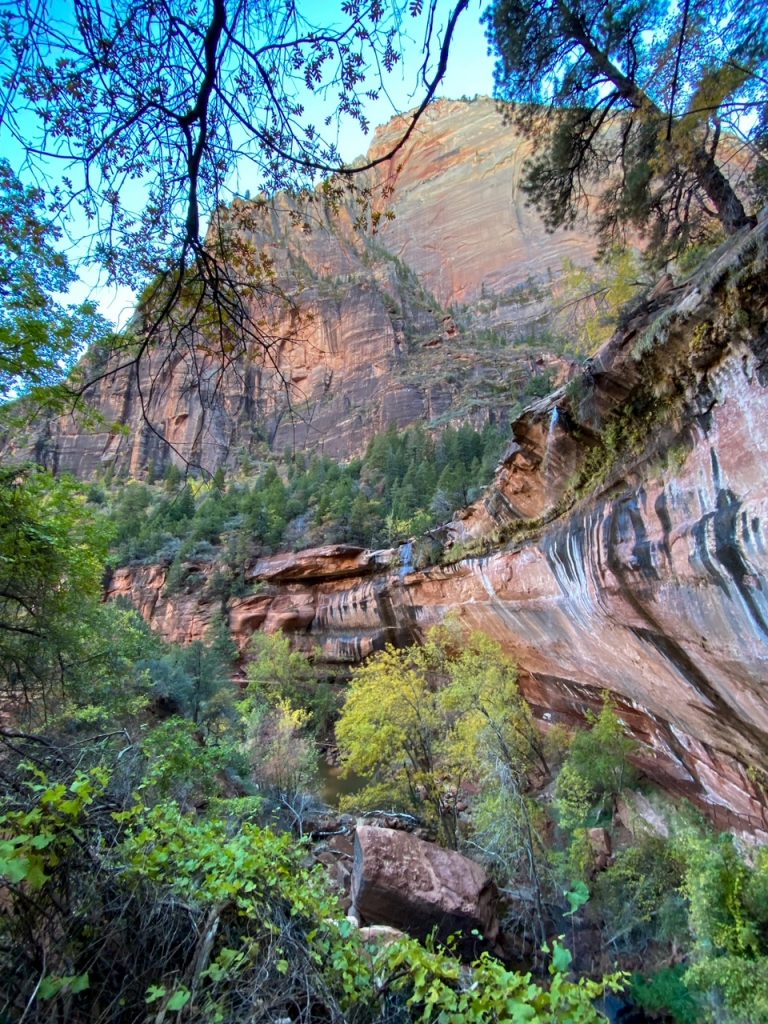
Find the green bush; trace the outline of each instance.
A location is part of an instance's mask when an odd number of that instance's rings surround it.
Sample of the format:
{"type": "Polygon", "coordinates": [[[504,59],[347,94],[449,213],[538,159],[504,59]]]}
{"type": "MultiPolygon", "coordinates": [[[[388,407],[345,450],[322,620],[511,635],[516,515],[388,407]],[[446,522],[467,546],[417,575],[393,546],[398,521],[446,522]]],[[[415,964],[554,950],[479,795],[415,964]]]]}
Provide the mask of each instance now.
{"type": "Polygon", "coordinates": [[[575,733],[557,781],[554,804],[562,827],[568,830],[598,823],[602,813],[611,810],[614,798],[634,781],[636,774],[629,758],[637,744],[627,736],[610,700],[606,697],[603,708],[597,716],[591,714],[587,716],[591,728],[575,733]]]}
{"type": "Polygon", "coordinates": [[[669,841],[657,836],[644,836],[637,844],[617,853],[612,864],[594,879],[592,894],[594,910],[602,917],[606,942],[618,950],[642,950],[652,940],[669,942],[674,940],[683,945],[689,941],[687,926],[687,910],[681,890],[685,866],[683,860],[669,841]]]}
{"type": "Polygon", "coordinates": [[[706,1019],[727,1024],[750,1024],[768,1019],[768,851],[760,849],[751,867],[740,855],[730,834],[715,835],[706,827],[693,825],[682,831],[677,840],[680,852],[686,863],[684,891],[689,903],[689,924],[693,938],[692,965],[685,976],[686,984],[701,995],[706,1019]]]}
{"type": "Polygon", "coordinates": [[[651,1013],[668,1013],[676,1024],[697,1024],[701,1019],[701,1009],[697,1001],[685,983],[685,965],[679,964],[672,967],[663,969],[650,976],[638,974],[633,975],[630,982],[629,995],[636,1004],[651,1013]]]}

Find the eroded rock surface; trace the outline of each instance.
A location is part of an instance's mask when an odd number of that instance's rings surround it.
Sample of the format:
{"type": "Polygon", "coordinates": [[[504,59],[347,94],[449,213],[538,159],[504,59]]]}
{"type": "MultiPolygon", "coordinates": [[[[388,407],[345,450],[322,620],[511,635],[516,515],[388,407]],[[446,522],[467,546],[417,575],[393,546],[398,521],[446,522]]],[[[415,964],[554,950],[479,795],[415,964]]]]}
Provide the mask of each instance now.
{"type": "Polygon", "coordinates": [[[406,832],[371,826],[359,826],[356,832],[352,881],[353,906],[364,924],[384,924],[423,938],[436,928],[443,941],[456,931],[468,934],[475,928],[491,943],[495,942],[499,929],[496,913],[497,894],[494,884],[480,865],[458,853],[417,838],[406,832]]]}
{"type": "MultiPolygon", "coordinates": [[[[73,416],[51,418],[17,455],[31,455],[47,466],[86,478],[107,470],[138,476],[183,458],[213,473],[220,465],[237,466],[266,446],[281,454],[286,447],[343,458],[362,453],[371,438],[385,429],[456,415],[481,425],[491,415],[504,423],[520,386],[545,365],[561,376],[566,366],[559,359],[480,341],[493,330],[506,339],[526,335],[557,298],[564,262],[589,263],[597,245],[585,228],[547,235],[537,214],[526,207],[518,185],[527,146],[502,119],[492,100],[468,102],[438,101],[428,110],[411,142],[365,181],[376,194],[376,213],[394,212],[375,235],[355,230],[356,207],[352,201],[332,217],[281,195],[265,206],[240,200],[219,214],[222,227],[247,240],[274,268],[274,283],[292,302],[266,301],[253,311],[269,350],[265,352],[250,338],[239,338],[230,364],[222,368],[220,344],[180,329],[132,365],[123,351],[110,360],[93,355],[88,374],[99,378],[84,399],[102,418],[100,426],[86,428],[73,416]],[[475,329],[460,330],[450,308],[469,305],[475,329]],[[382,200],[382,186],[395,188],[382,200]]],[[[398,120],[378,131],[370,149],[374,156],[389,148],[403,126],[398,120]]]]}
{"type": "MultiPolygon", "coordinates": [[[[768,832],[761,783],[768,769],[768,301],[764,269],[765,222],[686,285],[667,290],[661,301],[637,313],[586,368],[579,384],[534,405],[514,426],[514,438],[494,484],[480,501],[446,529],[449,542],[473,545],[476,550],[451,563],[404,574],[396,563],[361,552],[332,552],[281,557],[263,561],[265,591],[231,602],[230,623],[243,650],[254,629],[286,628],[305,651],[319,645],[327,662],[354,663],[385,643],[415,640],[451,612],[497,639],[520,664],[522,688],[543,722],[575,722],[600,705],[603,690],[612,692],[625,724],[644,745],[640,766],[665,787],[698,801],[721,825],[768,832]],[[574,498],[572,488],[580,473],[585,485],[574,498]]],[[[202,636],[213,608],[193,594],[171,599],[163,594],[163,569],[143,567],[116,573],[112,592],[128,594],[167,637],[184,640],[202,636]]]]}

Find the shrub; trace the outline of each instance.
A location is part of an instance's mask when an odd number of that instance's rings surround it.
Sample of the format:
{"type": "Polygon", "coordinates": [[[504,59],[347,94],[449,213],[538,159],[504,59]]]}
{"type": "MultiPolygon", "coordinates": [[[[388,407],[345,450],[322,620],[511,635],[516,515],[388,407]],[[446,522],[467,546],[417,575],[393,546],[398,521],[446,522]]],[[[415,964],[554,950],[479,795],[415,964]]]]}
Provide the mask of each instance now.
{"type": "Polygon", "coordinates": [[[557,782],[555,797],[555,804],[562,826],[567,829],[596,823],[606,804],[634,781],[636,773],[628,758],[637,745],[626,733],[607,695],[599,715],[587,715],[591,728],[577,733],[573,739],[557,782]]]}

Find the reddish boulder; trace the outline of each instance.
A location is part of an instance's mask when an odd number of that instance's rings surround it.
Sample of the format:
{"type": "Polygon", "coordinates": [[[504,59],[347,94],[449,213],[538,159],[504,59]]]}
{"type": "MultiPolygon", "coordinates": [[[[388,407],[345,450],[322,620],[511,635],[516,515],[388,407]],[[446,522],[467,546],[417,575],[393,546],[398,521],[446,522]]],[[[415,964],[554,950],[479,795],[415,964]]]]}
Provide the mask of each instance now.
{"type": "Polygon", "coordinates": [[[363,923],[389,925],[422,938],[436,928],[441,939],[459,931],[468,934],[475,928],[491,943],[495,941],[499,928],[496,913],[497,893],[494,884],[481,866],[458,853],[444,849],[404,832],[371,826],[359,826],[356,833],[352,887],[353,904],[363,923]]]}
{"type": "Polygon", "coordinates": [[[594,857],[595,869],[602,872],[609,865],[612,853],[612,843],[610,833],[604,828],[598,827],[588,829],[587,835],[590,848],[594,857]]]}

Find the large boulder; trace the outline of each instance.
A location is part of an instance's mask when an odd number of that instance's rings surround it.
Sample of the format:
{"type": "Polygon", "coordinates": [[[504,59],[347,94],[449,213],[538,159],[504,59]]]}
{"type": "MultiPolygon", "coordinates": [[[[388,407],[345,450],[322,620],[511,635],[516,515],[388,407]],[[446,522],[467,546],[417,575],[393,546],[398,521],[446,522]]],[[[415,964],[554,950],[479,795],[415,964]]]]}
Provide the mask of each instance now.
{"type": "Polygon", "coordinates": [[[456,852],[444,849],[402,831],[370,826],[359,826],[356,832],[352,878],[352,898],[354,907],[363,923],[388,925],[422,938],[436,928],[439,937],[444,940],[453,933],[479,931],[490,944],[495,941],[499,928],[496,912],[497,892],[491,879],[480,865],[456,852]]]}

